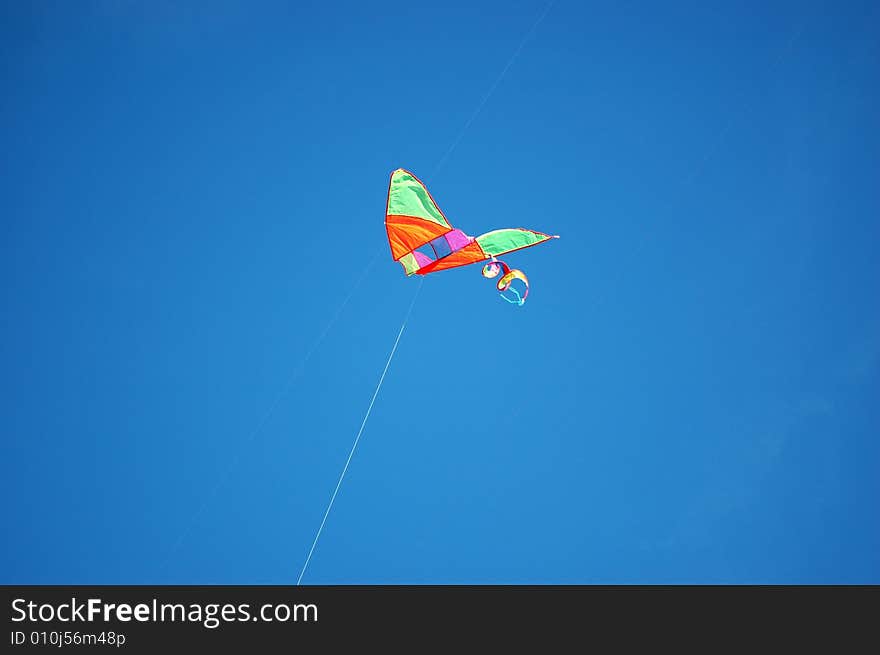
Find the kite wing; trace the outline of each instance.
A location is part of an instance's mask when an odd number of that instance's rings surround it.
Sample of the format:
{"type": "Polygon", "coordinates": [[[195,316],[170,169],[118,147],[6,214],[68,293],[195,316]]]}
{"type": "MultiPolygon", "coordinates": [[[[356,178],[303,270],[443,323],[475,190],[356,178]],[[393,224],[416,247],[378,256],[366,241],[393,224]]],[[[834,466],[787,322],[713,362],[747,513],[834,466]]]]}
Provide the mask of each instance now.
{"type": "Polygon", "coordinates": [[[403,169],[397,169],[392,173],[389,188],[385,222],[392,258],[402,264],[407,275],[428,273],[466,265],[482,261],[510,252],[535,245],[556,237],[523,228],[510,228],[495,230],[477,237],[472,237],[452,227],[422,182],[412,173],[403,169]]]}

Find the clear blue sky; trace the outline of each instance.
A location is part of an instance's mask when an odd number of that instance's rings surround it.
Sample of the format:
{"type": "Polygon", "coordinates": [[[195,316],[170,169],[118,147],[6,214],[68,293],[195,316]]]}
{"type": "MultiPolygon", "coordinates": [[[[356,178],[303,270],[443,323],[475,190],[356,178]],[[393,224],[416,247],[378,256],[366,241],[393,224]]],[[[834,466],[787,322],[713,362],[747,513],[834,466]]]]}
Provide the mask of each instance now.
{"type": "Polygon", "coordinates": [[[523,43],[545,6],[544,1],[357,3],[175,2],[4,3],[0,22],[2,320],[0,324],[0,491],[4,537],[0,546],[0,583],[293,583],[298,574],[416,286],[389,257],[382,221],[389,172],[403,166],[421,176],[453,224],[473,234],[515,225],[560,234],[562,239],[508,256],[533,282],[529,302],[520,309],[502,302],[475,266],[429,275],[303,582],[314,583],[880,583],[880,267],[876,251],[880,232],[880,12],[874,2],[558,2],[523,43]]]}

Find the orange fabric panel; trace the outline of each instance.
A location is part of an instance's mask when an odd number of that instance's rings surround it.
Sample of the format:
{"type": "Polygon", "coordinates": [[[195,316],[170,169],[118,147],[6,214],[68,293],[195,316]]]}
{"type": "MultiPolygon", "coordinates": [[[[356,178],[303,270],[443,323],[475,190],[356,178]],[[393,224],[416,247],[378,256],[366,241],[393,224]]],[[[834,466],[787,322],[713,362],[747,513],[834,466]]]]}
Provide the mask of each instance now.
{"type": "Polygon", "coordinates": [[[481,248],[477,242],[475,240],[461,249],[418,270],[417,273],[424,274],[439,270],[447,269],[470,264],[485,260],[489,258],[481,248]]]}
{"type": "Polygon", "coordinates": [[[438,224],[434,222],[415,217],[400,215],[386,215],[386,229],[393,259],[398,260],[406,254],[420,247],[426,243],[450,231],[450,227],[438,224]]]}

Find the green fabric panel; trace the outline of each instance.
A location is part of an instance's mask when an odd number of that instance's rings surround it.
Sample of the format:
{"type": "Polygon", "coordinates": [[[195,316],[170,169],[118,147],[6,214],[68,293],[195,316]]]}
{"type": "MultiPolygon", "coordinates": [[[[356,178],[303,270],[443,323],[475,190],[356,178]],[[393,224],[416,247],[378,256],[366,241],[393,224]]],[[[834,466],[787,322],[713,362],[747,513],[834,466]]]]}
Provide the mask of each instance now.
{"type": "Polygon", "coordinates": [[[403,266],[407,275],[411,275],[417,271],[419,267],[416,259],[412,253],[408,253],[399,259],[399,261],[403,266]]]}
{"type": "Polygon", "coordinates": [[[431,198],[426,188],[410,172],[400,169],[393,173],[389,190],[388,208],[387,213],[391,215],[399,215],[410,216],[425,219],[444,226],[450,226],[431,198]]]}
{"type": "Polygon", "coordinates": [[[509,228],[492,231],[477,237],[476,240],[482,249],[489,255],[496,256],[511,251],[537,244],[550,238],[546,235],[519,228],[509,228]]]}

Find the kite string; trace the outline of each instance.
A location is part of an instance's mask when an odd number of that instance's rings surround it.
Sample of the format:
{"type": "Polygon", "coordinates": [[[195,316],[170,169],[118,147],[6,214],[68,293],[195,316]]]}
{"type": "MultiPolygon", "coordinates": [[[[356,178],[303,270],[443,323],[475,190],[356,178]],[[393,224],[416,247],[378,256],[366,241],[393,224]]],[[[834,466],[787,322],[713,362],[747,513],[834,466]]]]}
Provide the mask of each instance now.
{"type": "Polygon", "coordinates": [[[424,281],[422,277],[402,323],[372,397],[338,480],[330,499],[296,584],[299,586],[309,564],[314,551],[347,471],[385,378],[390,366],[407,323],[424,281]]]}
{"type": "MultiPolygon", "coordinates": [[[[422,285],[424,278],[422,278],[402,324],[372,398],[329,502],[296,584],[299,586],[309,564],[314,551],[357,446],[394,355],[422,285]]],[[[550,0],[542,12],[523,37],[502,70],[469,117],[450,145],[437,162],[434,168],[436,174],[455,149],[506,75],[528,40],[541,24],[558,0],[550,0]]]]}
{"type": "Polygon", "coordinates": [[[553,7],[557,0],[551,0],[545,7],[543,11],[524,36],[502,70],[489,89],[482,98],[451,144],[438,161],[434,169],[434,174],[439,170],[461,141],[470,126],[478,116],[489,99],[504,78],[526,43],[553,7]]]}

